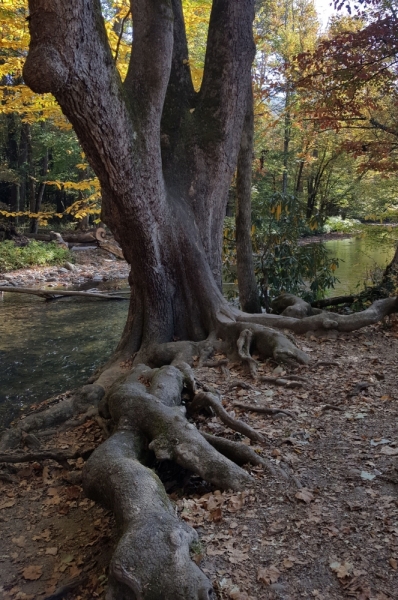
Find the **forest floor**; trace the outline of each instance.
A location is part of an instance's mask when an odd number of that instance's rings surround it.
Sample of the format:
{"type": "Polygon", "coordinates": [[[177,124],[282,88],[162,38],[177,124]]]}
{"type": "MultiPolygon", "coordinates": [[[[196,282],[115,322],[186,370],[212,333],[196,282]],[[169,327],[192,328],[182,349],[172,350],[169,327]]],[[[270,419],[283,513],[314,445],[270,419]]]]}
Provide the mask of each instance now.
{"type": "MultiPolygon", "coordinates": [[[[311,356],[311,363],[293,371],[305,380],[302,388],[288,389],[250,379],[242,365],[229,364],[228,376],[216,368],[196,368],[196,378],[222,394],[224,407],[265,435],[267,442],[263,447],[256,446],[260,454],[289,469],[296,479],[296,484],[272,477],[260,467],[249,468],[254,478],[253,487],[241,493],[221,492],[195,477],[166,465],[161,468],[161,475],[181,517],[198,530],[203,548],[196,559],[213,583],[218,600],[295,600],[299,598],[325,600],[356,598],[360,600],[385,600],[398,598],[398,394],[397,390],[398,320],[394,316],[383,323],[337,337],[296,336],[299,346],[311,356]],[[234,402],[287,410],[292,416],[281,413],[272,417],[236,407],[234,402]],[[236,381],[251,384],[251,389],[231,386],[236,381]]],[[[2,464],[0,470],[0,597],[4,600],[79,600],[104,599],[108,565],[116,538],[113,516],[84,496],[81,486],[82,457],[62,465],[50,460],[11,465],[2,464]]],[[[42,438],[42,448],[56,448],[66,451],[94,447],[102,441],[104,433],[95,419],[91,418],[66,431],[59,430],[51,439],[42,438]]],[[[228,431],[218,418],[202,415],[198,425],[204,431],[249,443],[241,435],[228,431]]],[[[259,365],[259,375],[283,375],[285,370],[271,361],[259,365]]],[[[32,408],[39,411],[46,403],[32,408]]]]}

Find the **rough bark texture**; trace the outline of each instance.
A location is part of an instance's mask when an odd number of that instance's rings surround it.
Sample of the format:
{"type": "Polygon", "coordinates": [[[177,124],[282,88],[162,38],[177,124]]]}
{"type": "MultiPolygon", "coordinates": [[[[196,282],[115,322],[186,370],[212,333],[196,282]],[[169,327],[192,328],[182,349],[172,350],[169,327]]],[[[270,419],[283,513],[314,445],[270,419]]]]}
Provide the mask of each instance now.
{"type": "Polygon", "coordinates": [[[84,486],[88,495],[101,501],[114,511],[121,533],[110,568],[108,600],[168,599],[201,600],[212,597],[211,585],[190,558],[189,550],[197,534],[178,520],[159,480],[146,465],[155,460],[173,460],[221,488],[243,489],[252,479],[240,466],[246,459],[258,462],[251,452],[205,437],[186,419],[182,399],[183,388],[197,410],[206,399],[228,426],[253,437],[253,432],[226,412],[217,398],[198,396],[191,367],[196,356],[202,365],[215,349],[244,362],[256,377],[256,363],[251,352],[283,362],[308,362],[310,358],[286,336],[269,328],[269,324],[298,331],[334,328],[346,331],[372,322],[396,308],[396,300],[388,300],[363,312],[362,317],[320,314],[300,318],[272,315],[252,315],[233,310],[221,295],[221,240],[228,191],[237,163],[250,84],[254,47],[252,35],[253,0],[213,0],[202,88],[194,93],[189,70],[181,0],[131,0],[134,45],[126,79],[122,84],[107,41],[100,0],[29,0],[31,43],[24,71],[25,82],[37,93],[51,92],[72,124],[102,188],[102,220],[109,226],[131,267],[130,281],[132,288],[129,315],[117,353],[87,389],[84,403],[75,398],[24,420],[13,436],[9,431],[2,441],[4,447],[16,446],[25,432],[69,419],[92,404],[113,428],[111,437],[90,456],[84,472],[84,486]]]}
{"type": "Polygon", "coordinates": [[[253,93],[250,85],[247,102],[247,110],[243,128],[240,148],[237,165],[236,192],[236,247],[238,284],[240,305],[243,311],[250,313],[261,313],[261,307],[253,263],[253,252],[251,240],[251,202],[253,145],[254,127],[253,102],[253,93]]]}

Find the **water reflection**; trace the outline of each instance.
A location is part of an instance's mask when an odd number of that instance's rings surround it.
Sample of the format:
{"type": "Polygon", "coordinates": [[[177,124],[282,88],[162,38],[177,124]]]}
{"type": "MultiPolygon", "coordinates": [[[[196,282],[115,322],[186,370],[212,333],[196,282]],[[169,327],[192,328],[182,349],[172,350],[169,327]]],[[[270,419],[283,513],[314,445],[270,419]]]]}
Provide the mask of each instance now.
{"type": "Polygon", "coordinates": [[[339,259],[339,266],[335,273],[340,282],[335,283],[335,288],[328,291],[328,296],[344,295],[358,292],[365,288],[365,284],[372,285],[371,273],[378,269],[384,270],[388,263],[392,260],[394,253],[394,245],[383,243],[365,236],[366,237],[354,237],[347,239],[329,241],[325,243],[330,255],[339,259]]]}

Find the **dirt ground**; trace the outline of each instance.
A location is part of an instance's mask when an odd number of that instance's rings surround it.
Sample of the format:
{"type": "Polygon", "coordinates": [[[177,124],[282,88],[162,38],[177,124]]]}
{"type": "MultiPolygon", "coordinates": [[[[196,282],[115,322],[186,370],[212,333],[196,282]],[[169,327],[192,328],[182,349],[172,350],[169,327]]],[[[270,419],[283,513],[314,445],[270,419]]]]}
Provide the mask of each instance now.
{"type": "MultiPolygon", "coordinates": [[[[311,355],[312,362],[293,371],[279,367],[271,361],[260,365],[259,375],[279,376],[295,374],[303,378],[302,387],[288,388],[250,379],[243,366],[229,364],[227,373],[218,368],[195,369],[197,379],[222,394],[225,408],[263,433],[267,441],[264,446],[255,446],[259,453],[290,473],[290,481],[264,473],[261,467],[249,468],[254,478],[253,488],[241,493],[221,492],[195,477],[171,468],[162,468],[165,484],[182,518],[199,531],[202,549],[195,557],[212,582],[219,600],[305,599],[328,600],[355,598],[362,600],[398,599],[398,438],[397,427],[398,401],[396,368],[398,355],[398,319],[390,318],[384,323],[336,338],[297,337],[299,346],[311,355]],[[264,415],[234,406],[236,402],[285,410],[288,414],[264,415]],[[252,386],[249,390],[232,384],[243,382],[252,386]]],[[[6,600],[105,599],[108,564],[116,538],[112,515],[84,497],[80,483],[83,457],[60,464],[51,460],[32,461],[21,464],[0,463],[0,598],[6,600]]],[[[89,449],[99,444],[105,435],[96,420],[92,418],[67,431],[58,431],[53,438],[41,437],[42,447],[70,451],[89,449]]],[[[217,417],[201,415],[198,427],[204,431],[249,443],[243,436],[227,430],[217,417]]]]}

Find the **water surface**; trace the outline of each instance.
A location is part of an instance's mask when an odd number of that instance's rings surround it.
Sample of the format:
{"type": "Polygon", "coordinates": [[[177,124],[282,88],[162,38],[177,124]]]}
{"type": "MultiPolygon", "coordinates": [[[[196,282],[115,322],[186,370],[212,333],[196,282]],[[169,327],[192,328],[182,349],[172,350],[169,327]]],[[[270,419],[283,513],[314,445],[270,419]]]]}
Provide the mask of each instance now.
{"type": "Polygon", "coordinates": [[[128,302],[69,299],[47,302],[39,297],[5,293],[0,304],[0,428],[4,427],[23,408],[57,393],[83,384],[96,368],[108,358],[118,343],[127,314],[128,302]]]}
{"type": "Polygon", "coordinates": [[[365,237],[355,237],[339,240],[332,240],[324,243],[330,255],[339,259],[339,266],[335,274],[340,281],[336,283],[334,289],[328,290],[328,296],[347,295],[353,293],[357,293],[365,288],[365,285],[373,285],[373,276],[381,273],[392,259],[394,255],[395,250],[393,245],[364,236],[365,237]]]}

